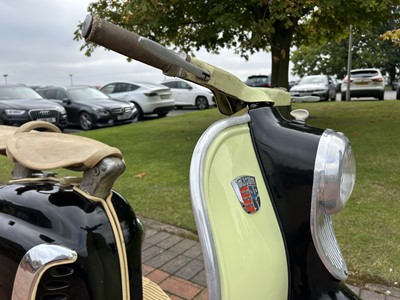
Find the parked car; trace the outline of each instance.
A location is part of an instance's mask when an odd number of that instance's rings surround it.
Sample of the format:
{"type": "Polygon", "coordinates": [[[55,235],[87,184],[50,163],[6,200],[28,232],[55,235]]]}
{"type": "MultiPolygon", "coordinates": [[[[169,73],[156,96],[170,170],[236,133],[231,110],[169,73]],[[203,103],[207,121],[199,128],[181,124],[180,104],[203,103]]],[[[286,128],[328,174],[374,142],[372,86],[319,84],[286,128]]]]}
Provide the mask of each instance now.
{"type": "Polygon", "coordinates": [[[246,79],[245,84],[252,87],[271,87],[271,76],[267,75],[251,75],[246,79]]]}
{"type": "Polygon", "coordinates": [[[65,107],[68,117],[68,125],[78,125],[84,130],[88,130],[97,127],[109,126],[120,123],[132,122],[137,115],[137,110],[133,104],[129,102],[116,100],[96,89],[88,86],[49,86],[51,87],[38,88],[37,91],[47,98],[56,101],[65,107]]]}
{"type": "Polygon", "coordinates": [[[156,114],[160,117],[166,116],[175,106],[175,102],[172,96],[171,90],[167,87],[159,84],[139,82],[125,81],[118,82],[109,83],[100,88],[100,90],[116,99],[133,102],[138,110],[138,119],[141,120],[146,115],[156,114]]]}
{"type": "Polygon", "coordinates": [[[36,120],[46,121],[54,124],[62,130],[67,126],[67,115],[64,107],[49,100],[45,99],[33,89],[25,85],[2,85],[0,88],[0,125],[10,125],[19,126],[29,121],[36,120]]]}
{"type": "Polygon", "coordinates": [[[199,109],[206,109],[210,107],[215,105],[215,99],[213,94],[210,90],[193,83],[178,79],[172,79],[161,82],[160,84],[164,85],[170,88],[172,92],[176,107],[180,108],[189,106],[196,107],[199,109]]]}
{"type": "Polygon", "coordinates": [[[373,68],[369,68],[367,69],[355,69],[350,71],[350,79],[349,81],[346,75],[344,79],[341,86],[341,99],[345,101],[346,97],[347,87],[350,80],[350,98],[355,97],[373,97],[382,100],[384,99],[385,81],[379,69],[373,68]]]}
{"type": "Polygon", "coordinates": [[[302,78],[300,80],[297,84],[290,89],[291,96],[294,97],[313,96],[318,97],[322,100],[327,101],[336,99],[336,88],[335,84],[330,76],[326,75],[310,75],[302,78]]]}

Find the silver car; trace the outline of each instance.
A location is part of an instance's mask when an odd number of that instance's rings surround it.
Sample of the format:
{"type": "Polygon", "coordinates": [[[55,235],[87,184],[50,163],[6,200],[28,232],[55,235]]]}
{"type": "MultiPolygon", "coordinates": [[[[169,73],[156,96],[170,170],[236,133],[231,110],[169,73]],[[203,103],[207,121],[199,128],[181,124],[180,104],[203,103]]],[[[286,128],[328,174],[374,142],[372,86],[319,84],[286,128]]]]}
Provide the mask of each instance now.
{"type": "Polygon", "coordinates": [[[297,84],[290,89],[291,96],[294,97],[315,96],[324,101],[335,100],[336,98],[336,88],[335,84],[330,76],[324,75],[309,75],[311,76],[306,76],[301,79],[297,84]]]}

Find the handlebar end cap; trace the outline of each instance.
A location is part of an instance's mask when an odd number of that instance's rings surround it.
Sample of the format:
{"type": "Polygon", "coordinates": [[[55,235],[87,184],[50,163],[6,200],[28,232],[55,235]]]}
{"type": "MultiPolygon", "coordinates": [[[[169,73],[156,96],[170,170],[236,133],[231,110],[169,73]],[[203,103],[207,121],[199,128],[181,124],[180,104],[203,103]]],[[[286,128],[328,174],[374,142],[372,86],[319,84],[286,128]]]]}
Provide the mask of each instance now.
{"type": "Polygon", "coordinates": [[[92,15],[88,14],[85,19],[83,23],[82,30],[82,36],[86,39],[90,34],[92,27],[92,23],[93,19],[92,15]]]}

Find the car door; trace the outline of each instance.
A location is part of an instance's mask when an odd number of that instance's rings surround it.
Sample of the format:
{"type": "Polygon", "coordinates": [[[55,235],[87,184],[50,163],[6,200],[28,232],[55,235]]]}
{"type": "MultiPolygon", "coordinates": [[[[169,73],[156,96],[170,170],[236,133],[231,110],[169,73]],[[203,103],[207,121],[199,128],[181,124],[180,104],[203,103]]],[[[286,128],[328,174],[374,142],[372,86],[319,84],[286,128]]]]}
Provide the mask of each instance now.
{"type": "Polygon", "coordinates": [[[55,98],[59,100],[66,110],[67,114],[67,119],[69,124],[79,124],[79,115],[80,109],[77,105],[77,104],[73,102],[65,91],[61,89],[57,89],[56,91],[55,98]]]}
{"type": "Polygon", "coordinates": [[[179,106],[183,106],[192,105],[190,101],[187,101],[188,95],[187,96],[187,91],[182,84],[185,82],[177,81],[172,81],[168,82],[165,82],[162,84],[170,88],[173,95],[175,101],[175,105],[179,107],[179,106]]]}

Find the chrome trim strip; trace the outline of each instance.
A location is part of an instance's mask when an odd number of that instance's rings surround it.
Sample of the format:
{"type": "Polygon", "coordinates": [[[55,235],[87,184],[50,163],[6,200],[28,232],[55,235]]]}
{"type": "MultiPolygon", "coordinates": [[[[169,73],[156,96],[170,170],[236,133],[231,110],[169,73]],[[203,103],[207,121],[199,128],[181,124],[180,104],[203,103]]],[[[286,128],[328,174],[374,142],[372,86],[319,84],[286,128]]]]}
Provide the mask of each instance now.
{"type": "Polygon", "coordinates": [[[77,253],[69,248],[57,245],[41,244],[30,249],[21,260],[16,273],[12,294],[12,300],[35,300],[36,297],[37,287],[44,272],[51,267],[58,265],[67,264],[75,262],[77,258],[77,253]]]}
{"type": "Polygon", "coordinates": [[[190,187],[192,207],[198,233],[202,249],[205,267],[209,300],[221,300],[221,287],[217,256],[212,232],[206,207],[203,182],[204,178],[204,161],[209,147],[215,138],[224,130],[230,127],[250,122],[250,117],[247,113],[240,116],[223,119],[216,122],[209,127],[202,135],[197,143],[192,156],[190,170],[190,187]]]}

